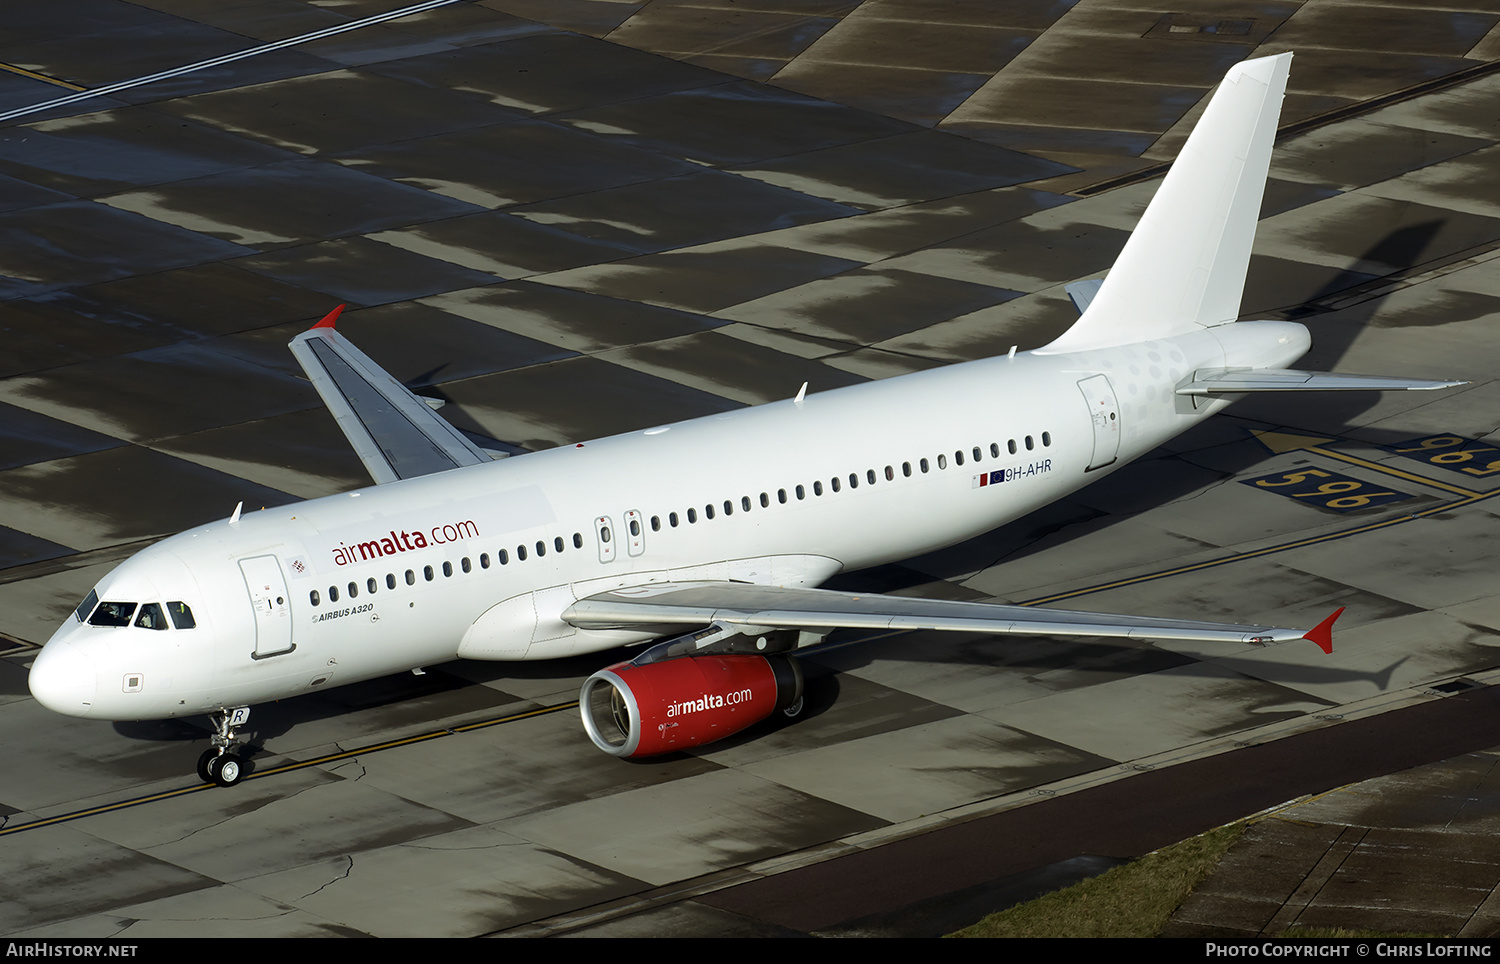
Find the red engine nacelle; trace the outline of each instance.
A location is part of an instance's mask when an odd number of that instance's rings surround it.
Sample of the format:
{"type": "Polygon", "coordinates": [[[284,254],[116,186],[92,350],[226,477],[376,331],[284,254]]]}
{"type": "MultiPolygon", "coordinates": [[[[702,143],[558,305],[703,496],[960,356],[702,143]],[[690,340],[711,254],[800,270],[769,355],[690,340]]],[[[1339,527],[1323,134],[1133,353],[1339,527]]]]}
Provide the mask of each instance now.
{"type": "Polygon", "coordinates": [[[638,666],[626,661],[595,673],[583,685],[579,703],[584,725],[594,743],[607,752],[620,757],[645,757],[707,744],[739,732],[779,710],[799,710],[802,696],[802,673],[794,658],[751,655],[680,657],[638,666]]]}

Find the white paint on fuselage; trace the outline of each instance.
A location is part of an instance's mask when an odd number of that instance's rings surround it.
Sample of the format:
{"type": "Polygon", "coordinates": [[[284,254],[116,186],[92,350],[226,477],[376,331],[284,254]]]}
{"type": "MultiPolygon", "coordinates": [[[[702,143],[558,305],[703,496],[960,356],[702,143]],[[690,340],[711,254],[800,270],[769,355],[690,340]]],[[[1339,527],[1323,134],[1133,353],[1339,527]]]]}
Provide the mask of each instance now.
{"type": "Polygon", "coordinates": [[[165,540],[131,558],[98,583],[99,599],[141,602],[184,600],[193,608],[197,629],[96,628],[69,618],[43,649],[32,670],[33,692],[56,712],[102,719],[156,719],[278,699],[470,655],[508,659],[539,659],[595,651],[643,639],[642,634],[576,631],[558,618],[575,597],[649,581],[735,578],[774,585],[817,585],[838,572],[881,564],[957,543],[1033,511],[1130,462],[1228,403],[1178,397],[1173,390],[1200,368],[1285,366],[1306,352],[1307,331],[1297,324],[1252,321],[1135,345],[1069,354],[1024,353],[932,370],[775,403],[243,515],[237,523],[215,522],[165,540]],[[291,651],[256,659],[256,625],[239,560],[270,554],[282,564],[293,627],[291,651]],[[1091,414],[1076,383],[1102,372],[1119,400],[1119,451],[1113,464],[1086,472],[1095,442],[1091,414]],[[614,552],[601,551],[598,518],[609,519],[614,552]],[[1008,470],[1007,481],[977,488],[978,474],[1008,470]],[[632,544],[627,519],[637,518],[642,531],[632,544]],[[77,678],[83,665],[93,666],[94,681],[77,678]]]}

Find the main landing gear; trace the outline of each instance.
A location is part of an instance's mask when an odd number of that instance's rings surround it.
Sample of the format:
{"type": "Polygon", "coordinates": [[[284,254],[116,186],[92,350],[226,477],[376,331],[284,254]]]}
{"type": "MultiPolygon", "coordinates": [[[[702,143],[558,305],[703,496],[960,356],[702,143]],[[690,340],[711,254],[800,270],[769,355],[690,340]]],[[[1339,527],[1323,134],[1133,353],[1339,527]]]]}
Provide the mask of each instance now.
{"type": "Polygon", "coordinates": [[[199,757],[197,768],[198,775],[206,783],[214,783],[221,787],[229,787],[238,783],[250,770],[248,761],[241,755],[234,752],[235,729],[248,721],[250,710],[247,706],[217,712],[210,715],[217,732],[211,737],[212,746],[199,757]]]}

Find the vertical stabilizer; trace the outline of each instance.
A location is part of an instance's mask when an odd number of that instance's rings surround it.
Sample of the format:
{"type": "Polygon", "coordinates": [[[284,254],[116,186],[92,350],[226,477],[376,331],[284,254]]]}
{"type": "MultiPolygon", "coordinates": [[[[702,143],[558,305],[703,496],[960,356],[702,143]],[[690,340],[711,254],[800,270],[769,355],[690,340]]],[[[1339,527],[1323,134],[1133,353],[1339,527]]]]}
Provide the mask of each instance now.
{"type": "Polygon", "coordinates": [[[1237,317],[1292,54],[1288,53],[1240,63],[1229,70],[1094,299],[1074,327],[1040,351],[1051,353],[1112,346],[1168,336],[1234,321],[1237,317]]]}

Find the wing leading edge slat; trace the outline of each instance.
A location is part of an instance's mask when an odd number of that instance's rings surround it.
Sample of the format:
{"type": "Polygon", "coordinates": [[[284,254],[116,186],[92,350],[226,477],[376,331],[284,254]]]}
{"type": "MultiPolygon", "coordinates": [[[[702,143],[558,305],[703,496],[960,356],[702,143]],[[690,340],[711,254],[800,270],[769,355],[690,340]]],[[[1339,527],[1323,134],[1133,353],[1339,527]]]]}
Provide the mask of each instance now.
{"type": "Polygon", "coordinates": [[[331,324],[338,311],[290,342],[291,350],[375,482],[380,484],[490,461],[490,456],[477,447],[430,407],[336,331],[331,324]]]}

